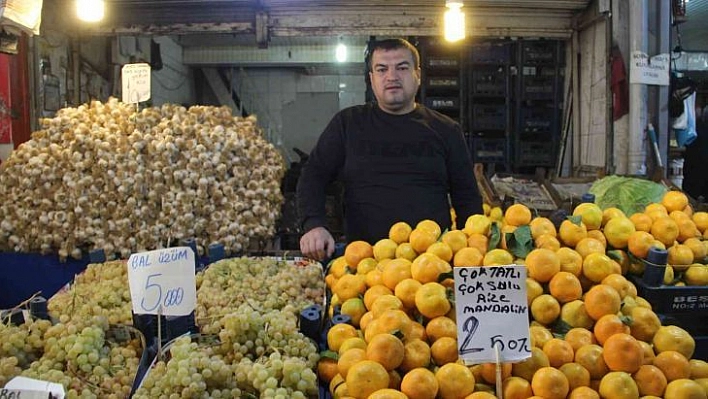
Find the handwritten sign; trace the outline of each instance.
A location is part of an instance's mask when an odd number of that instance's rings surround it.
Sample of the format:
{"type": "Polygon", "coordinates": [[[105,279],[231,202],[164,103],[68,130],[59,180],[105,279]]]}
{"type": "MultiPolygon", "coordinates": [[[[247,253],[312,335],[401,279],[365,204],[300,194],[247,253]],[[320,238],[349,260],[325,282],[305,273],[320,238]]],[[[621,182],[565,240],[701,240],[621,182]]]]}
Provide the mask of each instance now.
{"type": "Polygon", "coordinates": [[[635,51],[631,53],[630,70],[630,83],[669,86],[669,74],[670,58],[669,54],[661,54],[651,57],[640,51],[635,51]]]}
{"type": "Polygon", "coordinates": [[[127,263],[129,283],[134,314],[159,314],[173,316],[182,316],[190,314],[195,308],[196,304],[195,259],[194,251],[189,247],[175,247],[139,253],[131,255],[127,263]]]}
{"type": "Polygon", "coordinates": [[[7,382],[4,389],[0,389],[0,399],[48,399],[53,398],[60,399],[64,399],[65,393],[63,386],[61,384],[19,376],[18,376],[7,382]]]}
{"type": "Polygon", "coordinates": [[[522,360],[531,356],[531,348],[526,291],[526,270],[524,266],[508,265],[489,267],[454,267],[454,274],[456,309],[458,332],[458,349],[460,357],[466,364],[476,364],[496,361],[495,346],[499,346],[502,362],[513,362],[522,360]]]}
{"type": "Polygon", "coordinates": [[[151,68],[149,64],[145,63],[136,63],[134,64],[127,64],[123,66],[121,70],[122,92],[122,102],[132,104],[149,100],[151,93],[151,68]]]}

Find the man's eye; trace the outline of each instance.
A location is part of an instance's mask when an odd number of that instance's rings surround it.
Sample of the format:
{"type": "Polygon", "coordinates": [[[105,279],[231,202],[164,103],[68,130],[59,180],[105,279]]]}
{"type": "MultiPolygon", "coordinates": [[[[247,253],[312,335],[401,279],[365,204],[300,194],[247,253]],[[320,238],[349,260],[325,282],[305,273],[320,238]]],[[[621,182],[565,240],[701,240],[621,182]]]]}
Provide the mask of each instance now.
{"type": "Polygon", "coordinates": [[[408,66],[400,66],[399,65],[398,70],[402,71],[406,71],[410,69],[410,67],[408,66]]]}
{"type": "Polygon", "coordinates": [[[375,70],[377,73],[385,73],[386,71],[387,70],[383,68],[380,68],[375,70]]]}

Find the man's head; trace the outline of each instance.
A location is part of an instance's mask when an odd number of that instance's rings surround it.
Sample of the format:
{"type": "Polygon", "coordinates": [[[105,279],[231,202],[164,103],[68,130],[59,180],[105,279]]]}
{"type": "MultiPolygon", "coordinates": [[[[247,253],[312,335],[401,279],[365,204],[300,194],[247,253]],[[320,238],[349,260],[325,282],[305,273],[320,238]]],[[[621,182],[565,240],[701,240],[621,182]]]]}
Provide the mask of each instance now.
{"type": "Polygon", "coordinates": [[[368,60],[369,73],[372,89],[379,106],[383,111],[393,114],[405,114],[415,109],[415,96],[420,85],[420,58],[417,49],[404,39],[388,39],[374,42],[370,47],[371,55],[368,60]]]}

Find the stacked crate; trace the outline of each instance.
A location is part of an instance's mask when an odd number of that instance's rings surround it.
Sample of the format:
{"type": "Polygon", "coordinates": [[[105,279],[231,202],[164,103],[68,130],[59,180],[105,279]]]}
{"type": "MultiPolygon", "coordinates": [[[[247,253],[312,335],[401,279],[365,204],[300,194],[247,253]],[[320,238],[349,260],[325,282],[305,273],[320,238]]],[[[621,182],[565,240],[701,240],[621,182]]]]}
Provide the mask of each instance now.
{"type": "Polygon", "coordinates": [[[426,38],[419,43],[419,49],[421,56],[421,84],[419,101],[427,107],[447,115],[459,123],[466,132],[466,121],[463,111],[466,106],[463,94],[464,81],[462,56],[463,50],[461,45],[448,43],[441,38],[426,38]]]}

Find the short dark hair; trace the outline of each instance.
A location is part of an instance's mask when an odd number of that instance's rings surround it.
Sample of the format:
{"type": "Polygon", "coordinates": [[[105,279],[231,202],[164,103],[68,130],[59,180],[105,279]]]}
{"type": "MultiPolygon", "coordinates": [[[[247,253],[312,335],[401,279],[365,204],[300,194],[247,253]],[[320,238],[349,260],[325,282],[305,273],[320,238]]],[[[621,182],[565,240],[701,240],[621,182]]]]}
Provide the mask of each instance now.
{"type": "Polygon", "coordinates": [[[379,50],[383,50],[385,51],[399,49],[408,49],[412,54],[414,62],[414,69],[418,69],[420,66],[420,56],[416,47],[407,40],[400,38],[392,38],[394,39],[375,40],[368,43],[366,54],[367,71],[371,71],[372,66],[371,63],[374,51],[379,50]]]}

